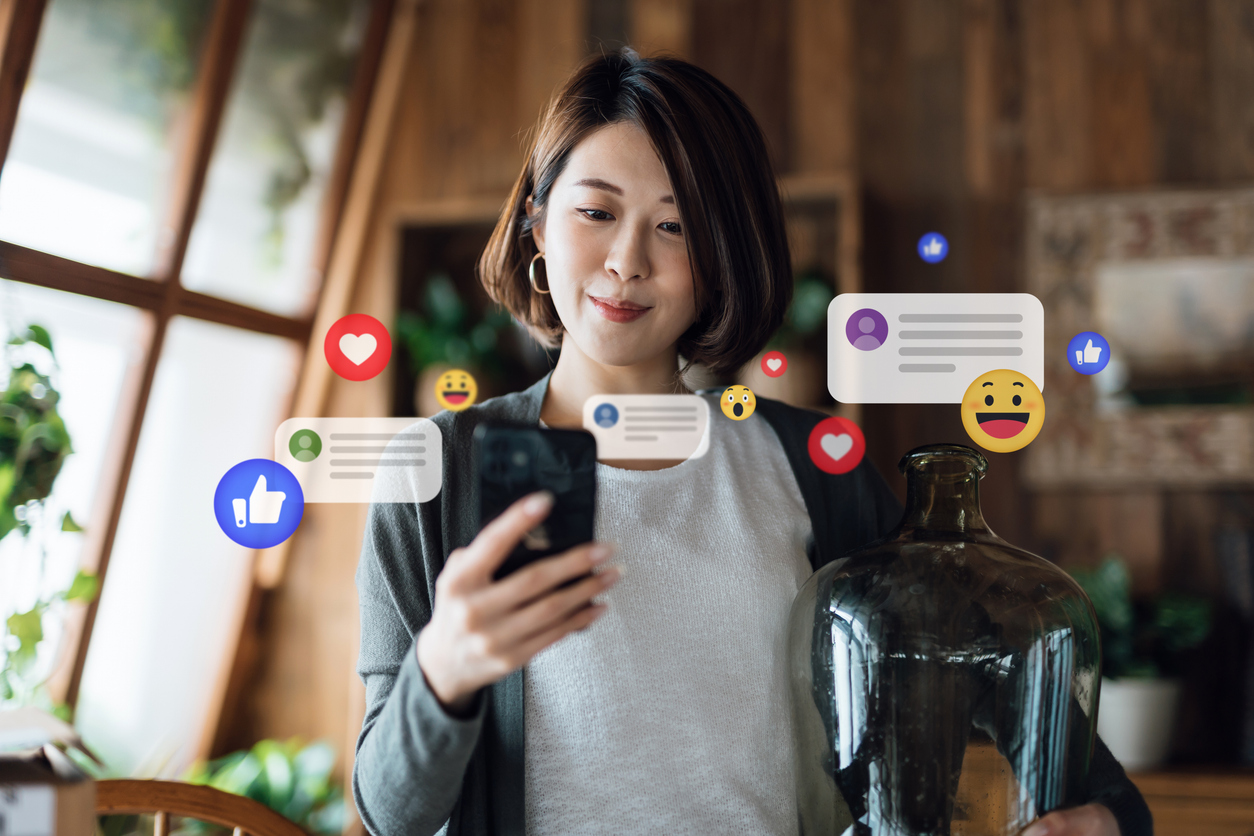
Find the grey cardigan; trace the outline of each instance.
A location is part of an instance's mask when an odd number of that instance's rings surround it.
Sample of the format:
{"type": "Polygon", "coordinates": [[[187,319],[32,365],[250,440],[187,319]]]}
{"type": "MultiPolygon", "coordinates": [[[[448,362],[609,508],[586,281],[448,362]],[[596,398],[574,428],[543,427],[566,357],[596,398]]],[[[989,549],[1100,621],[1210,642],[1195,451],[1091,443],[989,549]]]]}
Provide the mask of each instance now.
{"type": "MultiPolygon", "coordinates": [[[[439,498],[422,504],[372,504],[356,578],[360,601],[361,637],[358,672],[366,686],[367,711],[357,743],[352,782],[353,796],[367,831],[378,836],[435,834],[448,821],[448,836],[521,836],[524,832],[524,668],[477,693],[472,716],[464,720],[447,714],[432,693],[416,660],[415,637],[431,617],[435,579],[453,549],[468,544],[476,535],[470,450],[473,429],[487,420],[537,425],[549,376],[526,390],[487,401],[458,413],[442,412],[434,418],[443,435],[443,484],[439,498]]],[[[889,532],[900,519],[902,507],[868,459],[846,475],[827,475],[810,463],[806,444],[811,428],[826,416],[759,397],[756,409],[774,428],[791,463],[812,521],[813,535],[806,550],[814,569],[889,532]]],[[[1114,812],[1124,836],[1152,836],[1152,819],[1140,794],[1099,739],[1090,775],[1090,800],[1100,801],[1114,812]]]]}

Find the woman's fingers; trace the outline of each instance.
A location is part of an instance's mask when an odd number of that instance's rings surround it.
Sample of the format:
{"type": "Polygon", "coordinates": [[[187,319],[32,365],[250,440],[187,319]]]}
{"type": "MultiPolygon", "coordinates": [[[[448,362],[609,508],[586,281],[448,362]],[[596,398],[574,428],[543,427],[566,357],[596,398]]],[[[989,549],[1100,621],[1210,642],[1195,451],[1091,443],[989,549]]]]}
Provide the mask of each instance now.
{"type": "Polygon", "coordinates": [[[445,585],[454,590],[467,590],[486,585],[491,582],[492,575],[505,560],[525,534],[546,517],[553,505],[553,495],[547,491],[541,491],[529,495],[515,502],[496,518],[486,525],[468,546],[454,551],[439,577],[445,579],[445,585]]]}
{"type": "Polygon", "coordinates": [[[539,560],[514,572],[475,595],[475,603],[487,611],[505,614],[517,609],[549,592],[569,580],[588,574],[597,566],[605,562],[613,552],[612,544],[594,542],[575,547],[561,554],[539,560]]]}
{"type": "Polygon", "coordinates": [[[1039,819],[1023,831],[1022,836],[1120,836],[1120,828],[1110,809],[1099,803],[1092,803],[1071,809],[1054,811],[1039,819]]]}
{"type": "Polygon", "coordinates": [[[496,637],[499,645],[508,647],[513,644],[521,644],[563,622],[572,614],[586,607],[594,597],[611,588],[621,576],[620,568],[612,566],[565,589],[552,592],[505,616],[486,630],[496,637]]]}

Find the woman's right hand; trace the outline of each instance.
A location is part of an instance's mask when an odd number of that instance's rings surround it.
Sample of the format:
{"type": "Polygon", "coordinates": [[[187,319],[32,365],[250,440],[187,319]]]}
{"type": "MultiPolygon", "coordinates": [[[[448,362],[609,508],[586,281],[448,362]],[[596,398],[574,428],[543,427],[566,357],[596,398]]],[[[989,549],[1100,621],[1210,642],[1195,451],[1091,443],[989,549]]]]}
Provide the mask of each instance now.
{"type": "Polygon", "coordinates": [[[492,575],[526,534],[548,515],[554,499],[548,492],[538,492],[518,500],[483,529],[468,546],[453,550],[436,581],[432,619],[419,633],[416,650],[420,666],[433,692],[448,712],[465,716],[477,691],[527,664],[538,652],[572,632],[586,628],[606,610],[605,604],[593,604],[590,599],[612,587],[622,573],[614,566],[560,590],[555,589],[567,581],[589,573],[612,554],[610,543],[588,543],[526,566],[495,582],[492,575]]]}

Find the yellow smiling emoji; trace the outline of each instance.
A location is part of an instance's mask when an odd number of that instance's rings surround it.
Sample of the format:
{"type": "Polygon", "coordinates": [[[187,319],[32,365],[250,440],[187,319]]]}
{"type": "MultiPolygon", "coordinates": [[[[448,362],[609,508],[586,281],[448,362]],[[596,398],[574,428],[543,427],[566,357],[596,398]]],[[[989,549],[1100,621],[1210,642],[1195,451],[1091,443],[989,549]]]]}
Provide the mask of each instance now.
{"type": "Polygon", "coordinates": [[[444,408],[451,411],[461,411],[472,405],[475,401],[477,396],[477,385],[473,376],[464,370],[453,369],[444,373],[436,380],[435,393],[438,403],[444,408]]]}
{"type": "Polygon", "coordinates": [[[748,387],[740,385],[733,385],[724,390],[720,398],[721,411],[729,418],[737,421],[746,419],[754,413],[756,405],[756,399],[753,393],[748,387]]]}
{"type": "Polygon", "coordinates": [[[965,392],[961,407],[962,420],[969,437],[983,449],[1000,453],[1017,451],[1034,440],[1042,427],[1045,414],[1045,404],[1042,394],[1032,380],[1018,372],[1004,369],[987,372],[976,379],[965,392]]]}

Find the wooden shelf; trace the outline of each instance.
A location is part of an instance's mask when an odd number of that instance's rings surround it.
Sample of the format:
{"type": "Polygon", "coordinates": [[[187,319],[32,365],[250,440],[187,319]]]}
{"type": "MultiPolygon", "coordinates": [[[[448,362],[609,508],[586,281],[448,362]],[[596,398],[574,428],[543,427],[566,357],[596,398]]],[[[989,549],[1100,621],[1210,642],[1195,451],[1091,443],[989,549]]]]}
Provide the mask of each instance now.
{"type": "Polygon", "coordinates": [[[1154,816],[1156,836],[1251,836],[1254,832],[1254,770],[1237,767],[1186,767],[1164,771],[1128,774],[1142,792],[1154,816]]]}

